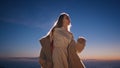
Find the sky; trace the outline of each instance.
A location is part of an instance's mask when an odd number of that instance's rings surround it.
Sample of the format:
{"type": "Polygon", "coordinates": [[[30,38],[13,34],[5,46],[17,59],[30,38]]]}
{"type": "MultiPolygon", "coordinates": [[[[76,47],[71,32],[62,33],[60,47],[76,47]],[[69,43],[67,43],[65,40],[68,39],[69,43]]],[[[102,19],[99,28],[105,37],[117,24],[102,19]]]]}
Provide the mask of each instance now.
{"type": "Polygon", "coordinates": [[[47,34],[47,33],[53,25],[54,23],[58,18],[60,14],[60,13],[64,12],[68,13],[71,19],[71,25],[72,23],[71,32],[73,33],[75,41],[80,36],[81,36],[85,37],[87,41],[85,49],[80,53],[79,52],[79,56],[83,59],[89,59],[116,60],[120,60],[120,30],[120,5],[120,1],[118,0],[75,0],[71,1],[67,0],[0,0],[0,57],[38,57],[40,53],[41,46],[39,42],[39,39],[47,34]]]}

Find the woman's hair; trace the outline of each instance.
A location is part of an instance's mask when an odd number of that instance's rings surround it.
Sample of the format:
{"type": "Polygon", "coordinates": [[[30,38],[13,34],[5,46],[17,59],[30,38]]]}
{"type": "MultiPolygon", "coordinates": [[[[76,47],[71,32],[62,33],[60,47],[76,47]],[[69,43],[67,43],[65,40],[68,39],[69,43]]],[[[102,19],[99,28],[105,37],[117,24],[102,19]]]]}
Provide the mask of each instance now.
{"type": "Polygon", "coordinates": [[[67,17],[69,20],[68,14],[64,13],[65,14],[62,13],[59,17],[55,27],[59,28],[63,26],[63,20],[64,16],[68,16],[67,17]]]}
{"type": "MultiPolygon", "coordinates": [[[[61,13],[59,17],[58,18],[58,19],[54,24],[53,26],[47,34],[48,36],[51,32],[52,31],[56,28],[61,28],[63,26],[63,22],[64,16],[68,16],[67,17],[70,21],[70,18],[68,14],[66,13],[61,13]]],[[[68,31],[70,31],[71,23],[68,25],[68,31]]]]}

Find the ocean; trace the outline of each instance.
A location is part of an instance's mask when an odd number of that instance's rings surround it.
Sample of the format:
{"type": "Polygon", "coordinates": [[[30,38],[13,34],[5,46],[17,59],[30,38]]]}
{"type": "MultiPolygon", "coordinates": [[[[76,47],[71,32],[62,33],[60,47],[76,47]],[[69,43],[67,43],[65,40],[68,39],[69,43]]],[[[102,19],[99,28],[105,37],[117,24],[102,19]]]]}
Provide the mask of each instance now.
{"type": "MultiPolygon", "coordinates": [[[[5,59],[0,59],[0,68],[40,68],[40,65],[38,61],[38,58],[7,58],[5,59]]],[[[115,60],[111,61],[110,60],[108,61],[107,61],[103,60],[105,61],[99,60],[93,60],[87,59],[89,60],[83,60],[84,64],[85,64],[86,68],[120,68],[120,60],[115,60]]]]}

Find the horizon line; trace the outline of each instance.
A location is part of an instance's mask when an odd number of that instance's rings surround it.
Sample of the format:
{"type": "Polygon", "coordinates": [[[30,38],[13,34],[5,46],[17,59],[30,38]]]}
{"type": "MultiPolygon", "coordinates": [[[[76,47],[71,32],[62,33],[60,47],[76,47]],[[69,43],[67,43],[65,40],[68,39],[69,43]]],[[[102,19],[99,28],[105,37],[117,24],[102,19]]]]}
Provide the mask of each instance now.
{"type": "MultiPolygon", "coordinates": [[[[0,57],[0,59],[36,59],[40,57],[38,57],[0,57]]],[[[120,59],[95,59],[89,58],[85,59],[83,58],[80,60],[85,60],[98,61],[120,61],[120,59]]]]}

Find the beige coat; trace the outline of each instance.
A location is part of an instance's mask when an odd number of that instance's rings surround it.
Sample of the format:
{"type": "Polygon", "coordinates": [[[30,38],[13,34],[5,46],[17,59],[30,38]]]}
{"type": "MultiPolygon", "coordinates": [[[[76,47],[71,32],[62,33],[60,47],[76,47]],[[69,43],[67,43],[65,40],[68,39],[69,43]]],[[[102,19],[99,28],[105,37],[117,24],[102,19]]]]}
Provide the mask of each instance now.
{"type": "MultiPolygon", "coordinates": [[[[68,46],[67,50],[68,52],[68,67],[71,68],[85,68],[84,64],[82,62],[77,54],[77,52],[80,53],[84,48],[86,40],[82,38],[80,38],[77,40],[77,44],[73,38],[72,40],[68,46]]],[[[51,49],[50,44],[50,36],[49,35],[41,39],[40,40],[41,46],[42,46],[39,59],[40,64],[42,68],[53,68],[52,57],[51,49]]]]}

